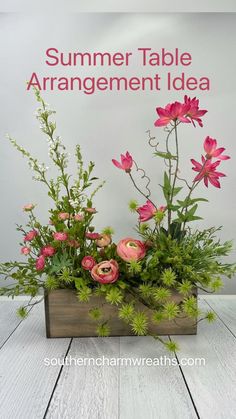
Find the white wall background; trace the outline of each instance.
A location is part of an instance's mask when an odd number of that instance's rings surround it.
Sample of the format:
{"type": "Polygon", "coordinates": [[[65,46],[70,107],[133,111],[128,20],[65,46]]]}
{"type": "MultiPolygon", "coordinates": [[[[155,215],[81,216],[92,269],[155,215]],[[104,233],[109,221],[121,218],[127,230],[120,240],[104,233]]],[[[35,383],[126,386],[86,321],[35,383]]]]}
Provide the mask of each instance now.
{"type": "Polygon", "coordinates": [[[37,10],[40,13],[49,12],[58,13],[59,11],[76,12],[158,12],[176,12],[180,13],[191,12],[236,12],[236,4],[235,0],[200,0],[196,1],[184,0],[170,0],[166,1],[160,0],[82,0],[42,0],[39,2],[33,2],[30,0],[0,0],[0,11],[5,12],[24,12],[29,13],[37,10]]]}
{"type": "MultiPolygon", "coordinates": [[[[225,240],[232,239],[236,240],[235,217],[236,204],[235,191],[236,178],[235,165],[235,116],[236,14],[81,14],[49,16],[2,14],[0,18],[0,93],[1,101],[0,124],[0,184],[1,194],[0,241],[2,261],[19,257],[18,236],[13,223],[23,223],[25,219],[20,207],[29,202],[38,202],[37,213],[45,223],[48,219],[47,210],[49,203],[45,189],[38,183],[32,181],[26,162],[8,143],[4,138],[7,132],[42,161],[48,163],[47,145],[33,115],[37,106],[33,93],[25,91],[26,82],[34,70],[41,76],[53,75],[80,76],[87,74],[98,76],[149,74],[151,69],[137,68],[135,63],[127,69],[94,68],[90,71],[73,68],[48,68],[44,63],[44,52],[49,47],[55,47],[63,51],[134,51],[139,47],[146,46],[158,51],[162,47],[169,49],[177,47],[181,50],[191,52],[194,64],[184,72],[200,77],[208,74],[213,85],[210,92],[197,92],[203,108],[209,109],[209,113],[204,117],[204,127],[195,129],[190,126],[182,126],[181,133],[182,175],[193,177],[190,160],[191,156],[198,160],[202,150],[202,142],[207,135],[217,138],[220,144],[226,147],[232,159],[221,166],[228,177],[222,180],[222,191],[211,187],[207,190],[202,184],[197,195],[209,198],[211,203],[201,205],[200,213],[205,219],[199,226],[224,225],[220,237],[225,240]]],[[[125,235],[134,234],[135,217],[128,212],[127,205],[130,198],[138,198],[124,173],[116,169],[111,163],[112,157],[119,157],[120,153],[129,150],[140,164],[147,168],[152,180],[152,188],[156,202],[163,204],[158,184],[161,180],[162,166],[154,157],[146,144],[146,130],[150,128],[154,134],[160,134],[160,141],[164,140],[163,132],[153,127],[156,106],[161,106],[172,100],[182,100],[184,92],[166,92],[163,88],[161,92],[102,92],[87,96],[79,92],[47,92],[43,94],[46,100],[57,112],[58,133],[62,135],[71,155],[77,142],[81,144],[85,160],[96,160],[96,173],[99,177],[108,179],[106,185],[97,197],[96,206],[100,210],[95,222],[98,229],[108,225],[114,225],[117,240],[125,235]]],[[[224,287],[224,293],[235,293],[236,282],[232,281],[224,287]]],[[[177,76],[182,69],[172,70],[177,76]]],[[[235,251],[230,260],[236,259],[235,251]]]]}

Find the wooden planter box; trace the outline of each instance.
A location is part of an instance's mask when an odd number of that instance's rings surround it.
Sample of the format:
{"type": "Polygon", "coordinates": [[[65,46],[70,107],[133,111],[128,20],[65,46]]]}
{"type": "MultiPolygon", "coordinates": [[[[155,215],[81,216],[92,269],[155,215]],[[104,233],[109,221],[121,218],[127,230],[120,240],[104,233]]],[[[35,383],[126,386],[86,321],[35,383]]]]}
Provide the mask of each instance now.
{"type": "MultiPolygon", "coordinates": [[[[48,338],[63,337],[88,337],[97,336],[96,332],[97,324],[88,314],[89,310],[99,306],[103,303],[102,311],[105,315],[104,318],[110,318],[109,325],[111,328],[111,336],[128,336],[133,335],[128,325],[118,318],[118,311],[117,307],[108,303],[104,303],[104,298],[93,296],[88,303],[80,303],[76,296],[76,291],[67,289],[59,289],[45,293],[45,307],[46,329],[46,335],[48,338]]],[[[191,335],[197,333],[196,319],[190,318],[184,316],[173,321],[163,320],[158,324],[150,323],[149,330],[153,333],[161,335],[191,335]]],[[[177,303],[181,301],[183,297],[176,291],[173,291],[171,299],[177,303]]],[[[152,310],[147,308],[141,303],[137,303],[136,308],[141,310],[145,309],[150,317],[152,316],[152,310]]],[[[196,296],[196,290],[192,294],[196,296]]]]}

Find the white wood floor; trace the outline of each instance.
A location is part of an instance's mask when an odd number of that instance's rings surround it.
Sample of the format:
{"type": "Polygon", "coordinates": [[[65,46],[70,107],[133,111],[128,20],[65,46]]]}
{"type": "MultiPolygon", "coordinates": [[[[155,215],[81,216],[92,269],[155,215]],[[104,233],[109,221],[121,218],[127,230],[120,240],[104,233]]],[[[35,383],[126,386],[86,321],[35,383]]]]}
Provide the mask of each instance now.
{"type": "Polygon", "coordinates": [[[0,419],[7,419],[114,419],[189,419],[193,418],[210,419],[227,419],[236,418],[236,296],[203,296],[198,304],[207,309],[212,308],[217,314],[217,321],[210,325],[205,322],[199,322],[198,336],[178,336],[173,338],[179,343],[181,350],[176,356],[179,361],[189,358],[205,358],[205,366],[166,365],[162,366],[127,366],[63,365],[49,366],[45,365],[44,358],[58,358],[62,361],[65,356],[76,358],[98,358],[103,356],[110,360],[114,358],[140,358],[163,359],[170,356],[159,343],[148,337],[97,338],[67,339],[46,339],[45,332],[43,302],[34,307],[26,320],[20,321],[15,314],[15,309],[21,305],[23,301],[0,301],[0,419]]]}

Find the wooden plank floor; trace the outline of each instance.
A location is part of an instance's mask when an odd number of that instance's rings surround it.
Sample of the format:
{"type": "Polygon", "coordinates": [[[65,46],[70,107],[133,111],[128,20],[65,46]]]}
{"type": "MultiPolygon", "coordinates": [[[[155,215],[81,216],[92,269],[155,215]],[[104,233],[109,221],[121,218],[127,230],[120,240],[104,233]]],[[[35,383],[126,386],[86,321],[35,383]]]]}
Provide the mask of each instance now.
{"type": "Polygon", "coordinates": [[[198,336],[184,336],[166,337],[166,339],[175,339],[181,347],[181,351],[172,356],[164,350],[161,344],[149,337],[134,337],[63,339],[45,339],[44,310],[42,302],[34,307],[26,320],[20,321],[15,315],[15,311],[23,302],[0,300],[0,419],[7,419],[117,419],[189,419],[193,418],[212,419],[236,419],[236,296],[202,296],[199,303],[201,307],[207,310],[211,308],[217,313],[217,321],[211,325],[200,321],[198,336]],[[183,365],[186,359],[205,358],[205,365],[191,366],[183,365]],[[158,361],[166,364],[161,366],[142,364],[144,358],[158,361]],[[127,364],[117,365],[117,359],[126,360],[127,364]],[[104,365],[96,365],[94,360],[103,361],[104,365]],[[62,365],[65,357],[71,365],[62,365]],[[47,365],[50,361],[54,365],[47,365]]]}

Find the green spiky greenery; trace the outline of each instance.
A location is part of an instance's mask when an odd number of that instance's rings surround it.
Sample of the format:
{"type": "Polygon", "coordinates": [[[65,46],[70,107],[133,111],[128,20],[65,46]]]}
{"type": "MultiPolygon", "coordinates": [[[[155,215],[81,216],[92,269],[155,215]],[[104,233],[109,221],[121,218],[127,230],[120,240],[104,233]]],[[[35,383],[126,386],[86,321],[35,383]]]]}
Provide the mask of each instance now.
{"type": "Polygon", "coordinates": [[[140,312],[135,313],[132,318],[131,323],[132,330],[134,334],[139,335],[139,336],[146,335],[148,331],[148,320],[147,315],[142,311],[138,311],[140,312]]]}
{"type": "Polygon", "coordinates": [[[109,325],[108,325],[105,323],[98,325],[97,329],[96,330],[97,333],[99,337],[107,337],[109,336],[111,331],[109,325]]]}

